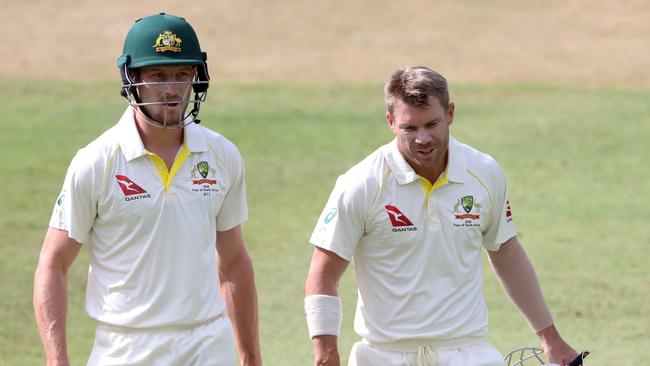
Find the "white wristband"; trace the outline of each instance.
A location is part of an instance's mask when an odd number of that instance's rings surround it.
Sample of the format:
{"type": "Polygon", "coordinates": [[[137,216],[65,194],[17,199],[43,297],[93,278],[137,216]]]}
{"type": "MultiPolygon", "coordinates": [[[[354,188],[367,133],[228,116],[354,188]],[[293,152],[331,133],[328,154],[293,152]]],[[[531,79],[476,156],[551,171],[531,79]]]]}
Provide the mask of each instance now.
{"type": "Polygon", "coordinates": [[[320,335],[331,335],[338,336],[340,332],[342,317],[342,303],[340,297],[325,295],[310,295],[305,297],[304,303],[307,322],[310,338],[320,335]]]}

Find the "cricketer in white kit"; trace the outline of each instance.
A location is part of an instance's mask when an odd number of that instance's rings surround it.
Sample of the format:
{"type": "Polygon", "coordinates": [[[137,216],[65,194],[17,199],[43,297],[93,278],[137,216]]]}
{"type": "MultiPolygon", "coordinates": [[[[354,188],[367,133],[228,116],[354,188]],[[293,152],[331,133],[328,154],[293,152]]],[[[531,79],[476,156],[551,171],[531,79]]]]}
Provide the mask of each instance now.
{"type": "Polygon", "coordinates": [[[122,94],[130,104],[117,124],[78,152],[70,164],[60,195],[55,204],[35,274],[34,307],[48,365],[68,365],[66,321],[67,311],[66,274],[83,245],[88,248],[89,268],[86,295],[86,311],[98,324],[88,365],[159,365],[234,366],[239,362],[243,365],[261,365],[258,335],[257,302],[252,263],[245,246],[240,225],[248,218],[243,161],[235,145],[219,134],[199,125],[198,113],[208,89],[207,56],[201,50],[195,32],[184,18],[161,13],[137,20],[127,35],[122,56],[118,60],[122,81],[122,94]]]}
{"type": "Polygon", "coordinates": [[[551,360],[571,360],[576,353],[559,335],[543,298],[533,269],[518,241],[507,194],[506,178],[496,161],[489,156],[457,141],[448,134],[455,107],[449,100],[446,79],[427,67],[406,67],[395,72],[386,85],[387,122],[396,137],[339,177],[310,239],[315,248],[306,283],[305,309],[316,365],[339,365],[337,342],[342,311],[337,292],[338,283],[349,262],[354,260],[358,291],[354,329],[362,338],[350,351],[349,365],[403,365],[490,366],[503,365],[503,357],[486,339],[488,328],[488,312],[482,293],[481,252],[486,249],[495,270],[507,291],[539,336],[551,360]]]}

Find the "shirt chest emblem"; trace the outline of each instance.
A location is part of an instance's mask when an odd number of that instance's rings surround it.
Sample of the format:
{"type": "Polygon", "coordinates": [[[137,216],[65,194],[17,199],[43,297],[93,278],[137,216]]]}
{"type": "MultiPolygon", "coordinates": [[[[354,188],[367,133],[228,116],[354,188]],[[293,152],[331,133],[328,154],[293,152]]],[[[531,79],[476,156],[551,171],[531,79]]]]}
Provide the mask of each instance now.
{"type": "Polygon", "coordinates": [[[215,168],[211,167],[207,161],[201,161],[194,165],[191,170],[192,192],[201,192],[205,196],[209,196],[211,192],[219,192],[218,184],[218,180],[216,179],[217,171],[215,168]]]}
{"type": "Polygon", "coordinates": [[[386,205],[385,208],[388,216],[392,225],[392,231],[394,232],[413,231],[417,231],[417,227],[396,207],[391,205],[386,205]]]}
{"type": "Polygon", "coordinates": [[[149,193],[125,175],[115,175],[115,179],[116,179],[125,197],[124,198],[125,201],[129,201],[149,198],[152,196],[149,193]]]}
{"type": "Polygon", "coordinates": [[[480,227],[480,221],[482,204],[471,195],[460,197],[454,205],[452,213],[454,220],[453,226],[457,227],[480,227]]]}

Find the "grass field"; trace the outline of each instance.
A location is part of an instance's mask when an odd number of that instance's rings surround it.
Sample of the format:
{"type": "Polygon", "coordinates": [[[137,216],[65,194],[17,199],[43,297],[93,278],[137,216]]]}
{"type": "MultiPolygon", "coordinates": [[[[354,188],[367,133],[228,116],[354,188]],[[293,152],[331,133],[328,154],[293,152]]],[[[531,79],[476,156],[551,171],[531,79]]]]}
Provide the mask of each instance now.
{"type": "MultiPolygon", "coordinates": [[[[0,110],[0,310],[0,366],[44,364],[31,303],[32,277],[44,232],[68,164],[75,152],[113,124],[126,106],[118,94],[116,63],[126,31],[137,17],[162,11],[183,16],[194,26],[208,55],[213,84],[200,117],[205,125],[224,134],[238,145],[246,162],[250,219],[243,228],[254,261],[260,302],[261,342],[266,366],[301,366],[311,364],[311,350],[302,310],[303,287],[311,252],[307,240],[337,176],[392,137],[383,119],[382,81],[401,64],[427,64],[449,77],[457,109],[452,135],[496,157],[509,178],[510,197],[520,237],[536,268],[559,329],[572,346],[593,350],[589,365],[650,365],[650,225],[646,222],[650,206],[648,165],[650,126],[650,21],[650,4],[645,0],[530,0],[455,0],[398,2],[387,0],[269,1],[184,0],[155,1],[37,0],[4,3],[0,31],[3,35],[0,95],[4,107],[0,110]]],[[[486,266],[485,294],[490,310],[490,339],[502,353],[522,345],[539,344],[486,266]]],[[[69,350],[73,366],[85,364],[94,336],[94,325],[82,309],[88,260],[84,249],[69,273],[69,350]]],[[[345,314],[340,346],[345,361],[351,345],[357,338],[351,328],[356,296],[352,267],[341,285],[345,314]]]]}
{"type": "Polygon", "coordinates": [[[3,50],[14,50],[4,58],[0,76],[35,79],[67,79],[91,81],[115,77],[115,61],[122,48],[125,33],[135,19],[144,15],[164,11],[186,17],[198,32],[202,47],[207,49],[212,75],[220,80],[257,82],[261,81],[319,83],[323,80],[341,82],[380,82],[399,64],[430,64],[453,81],[469,83],[539,82],[547,84],[606,86],[650,86],[648,35],[650,31],[650,4],[645,0],[534,0],[524,1],[502,0],[410,0],[406,2],[386,0],[285,0],[281,2],[257,0],[196,0],[191,2],[180,0],[103,1],[99,0],[32,0],[5,2],[0,29],[3,36],[3,50]]]}
{"type": "MultiPolygon", "coordinates": [[[[650,171],[646,162],[650,129],[650,90],[542,86],[538,84],[484,85],[451,83],[458,112],[451,132],[459,139],[495,156],[508,176],[512,203],[520,237],[536,267],[557,324],[567,340],[577,348],[593,350],[590,365],[649,365],[650,274],[650,226],[646,223],[650,197],[647,193],[650,171]]],[[[238,145],[246,161],[250,219],[243,228],[255,266],[260,303],[261,339],[265,365],[310,365],[311,350],[302,311],[303,286],[311,251],[306,242],[336,176],[391,137],[383,119],[381,84],[340,84],[324,85],[215,83],[201,115],[205,125],[219,131],[238,145]]],[[[74,152],[113,124],[125,107],[114,82],[26,82],[4,77],[0,82],[0,97],[4,101],[0,126],[0,144],[3,154],[0,164],[0,279],[0,365],[29,365],[44,364],[31,304],[32,275],[44,232],[68,163],[74,152]]],[[[485,280],[485,293],[491,313],[490,339],[502,353],[521,345],[537,345],[537,340],[505,297],[488,268],[485,280]]],[[[82,251],[69,276],[69,349],[73,365],[85,364],[95,328],[82,309],[87,267],[86,252],[82,251]]],[[[344,356],[356,338],[351,325],[356,297],[351,269],[342,286],[345,310],[341,349],[344,356]]]]}

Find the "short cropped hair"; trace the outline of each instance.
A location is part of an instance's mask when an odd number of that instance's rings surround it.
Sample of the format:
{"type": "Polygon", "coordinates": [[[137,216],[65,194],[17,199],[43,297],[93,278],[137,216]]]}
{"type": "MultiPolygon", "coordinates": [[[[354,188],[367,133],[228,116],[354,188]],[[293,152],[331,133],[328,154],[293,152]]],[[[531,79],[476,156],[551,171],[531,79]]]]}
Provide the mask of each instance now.
{"type": "Polygon", "coordinates": [[[445,111],[447,111],[449,100],[449,95],[447,81],[444,77],[435,71],[425,66],[406,66],[395,71],[391,76],[387,82],[384,89],[384,95],[387,111],[393,116],[396,104],[400,101],[412,106],[420,107],[424,107],[428,106],[428,98],[432,96],[438,99],[445,111]]]}

